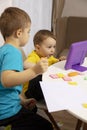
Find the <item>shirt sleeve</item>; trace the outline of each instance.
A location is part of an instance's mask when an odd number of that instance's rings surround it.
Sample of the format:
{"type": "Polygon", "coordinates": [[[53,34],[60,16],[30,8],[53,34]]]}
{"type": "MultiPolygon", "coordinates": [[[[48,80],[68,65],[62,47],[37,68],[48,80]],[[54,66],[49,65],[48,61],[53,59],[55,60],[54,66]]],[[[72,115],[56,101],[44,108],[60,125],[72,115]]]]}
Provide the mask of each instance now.
{"type": "Polygon", "coordinates": [[[49,66],[53,64],[58,62],[59,60],[56,58],[52,56],[48,59],[49,66]]]}
{"type": "Polygon", "coordinates": [[[33,50],[32,53],[28,55],[27,60],[26,58],[26,62],[28,62],[35,63],[35,64],[40,61],[40,58],[33,50]]]}
{"type": "Polygon", "coordinates": [[[22,56],[20,51],[16,49],[13,49],[13,50],[6,52],[3,57],[2,67],[1,71],[6,70],[14,70],[19,71],[23,70],[23,65],[22,56]],[[13,51],[13,52],[12,53],[12,51],[13,51]]]}
{"type": "Polygon", "coordinates": [[[26,60],[27,62],[36,63],[36,58],[33,56],[28,56],[28,58],[26,60]]]}

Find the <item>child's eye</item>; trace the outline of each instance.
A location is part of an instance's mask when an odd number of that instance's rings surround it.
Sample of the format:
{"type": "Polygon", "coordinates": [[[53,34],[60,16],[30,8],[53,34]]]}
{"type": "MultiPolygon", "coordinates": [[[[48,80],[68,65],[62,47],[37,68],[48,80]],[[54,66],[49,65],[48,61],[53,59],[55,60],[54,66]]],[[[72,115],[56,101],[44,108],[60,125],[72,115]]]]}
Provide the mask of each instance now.
{"type": "Polygon", "coordinates": [[[51,46],[47,47],[50,48],[51,48],[51,46]]]}
{"type": "Polygon", "coordinates": [[[50,46],[47,48],[54,48],[55,50],[56,46],[52,46],[54,47],[50,46]]]}
{"type": "Polygon", "coordinates": [[[56,46],[53,47],[56,48],[56,46]]]}

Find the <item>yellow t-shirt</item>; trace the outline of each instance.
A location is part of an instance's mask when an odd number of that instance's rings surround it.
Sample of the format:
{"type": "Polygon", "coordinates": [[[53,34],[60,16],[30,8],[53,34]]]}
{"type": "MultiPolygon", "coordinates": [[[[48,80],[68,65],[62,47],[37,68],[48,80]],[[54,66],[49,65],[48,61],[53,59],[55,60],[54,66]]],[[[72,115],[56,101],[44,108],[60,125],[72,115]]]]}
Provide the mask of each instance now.
{"type": "MultiPolygon", "coordinates": [[[[31,52],[28,56],[26,60],[28,62],[35,63],[35,64],[40,61],[41,57],[38,56],[35,50],[31,52]]],[[[58,59],[53,56],[52,56],[48,58],[48,64],[49,66],[59,61],[58,59]]],[[[26,92],[28,88],[28,83],[30,82],[28,82],[24,84],[23,91],[26,92]]]]}

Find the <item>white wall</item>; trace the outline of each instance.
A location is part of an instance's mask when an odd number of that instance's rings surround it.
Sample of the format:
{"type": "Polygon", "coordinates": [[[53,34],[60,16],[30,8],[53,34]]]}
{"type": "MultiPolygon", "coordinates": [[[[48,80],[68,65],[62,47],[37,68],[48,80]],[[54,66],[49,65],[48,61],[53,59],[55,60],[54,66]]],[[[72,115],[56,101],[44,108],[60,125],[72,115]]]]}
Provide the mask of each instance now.
{"type": "Polygon", "coordinates": [[[35,49],[34,48],[33,43],[33,37],[36,32],[40,29],[49,29],[50,31],[51,27],[51,16],[52,4],[52,0],[13,0],[13,6],[15,6],[19,7],[23,9],[30,15],[32,23],[30,37],[30,39],[27,45],[24,47],[23,48],[26,54],[26,55],[31,52],[31,50],[35,49]]]}
{"type": "Polygon", "coordinates": [[[87,17],[87,0],[65,0],[65,4],[62,16],[82,16],[87,17]]]}
{"type": "MultiPolygon", "coordinates": [[[[7,0],[9,1],[4,0],[0,0],[0,15],[6,7],[12,6],[12,0],[7,0]]],[[[2,35],[0,33],[0,46],[3,45],[4,41],[2,35]]]]}

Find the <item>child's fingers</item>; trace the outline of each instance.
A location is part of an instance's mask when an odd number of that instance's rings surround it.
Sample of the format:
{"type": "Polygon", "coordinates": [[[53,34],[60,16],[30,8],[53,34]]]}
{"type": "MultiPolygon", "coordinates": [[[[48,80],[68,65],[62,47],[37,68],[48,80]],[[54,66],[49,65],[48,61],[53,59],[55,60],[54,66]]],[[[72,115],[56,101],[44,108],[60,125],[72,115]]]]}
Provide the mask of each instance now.
{"type": "Polygon", "coordinates": [[[61,56],[59,59],[59,61],[64,60],[66,60],[66,57],[65,56],[61,56]]]}
{"type": "Polygon", "coordinates": [[[45,58],[41,58],[41,61],[49,63],[48,62],[48,60],[46,56],[45,58]]]}
{"type": "Polygon", "coordinates": [[[36,103],[36,100],[33,98],[29,98],[31,99],[26,99],[26,102],[24,106],[28,109],[33,109],[31,108],[35,107],[36,103]]]}
{"type": "Polygon", "coordinates": [[[41,60],[34,66],[34,70],[36,73],[37,74],[41,74],[45,72],[48,68],[48,62],[47,58],[41,58],[41,60]]]}
{"type": "Polygon", "coordinates": [[[48,59],[46,58],[42,58],[41,61],[41,66],[43,70],[44,73],[48,68],[48,59]]]}

